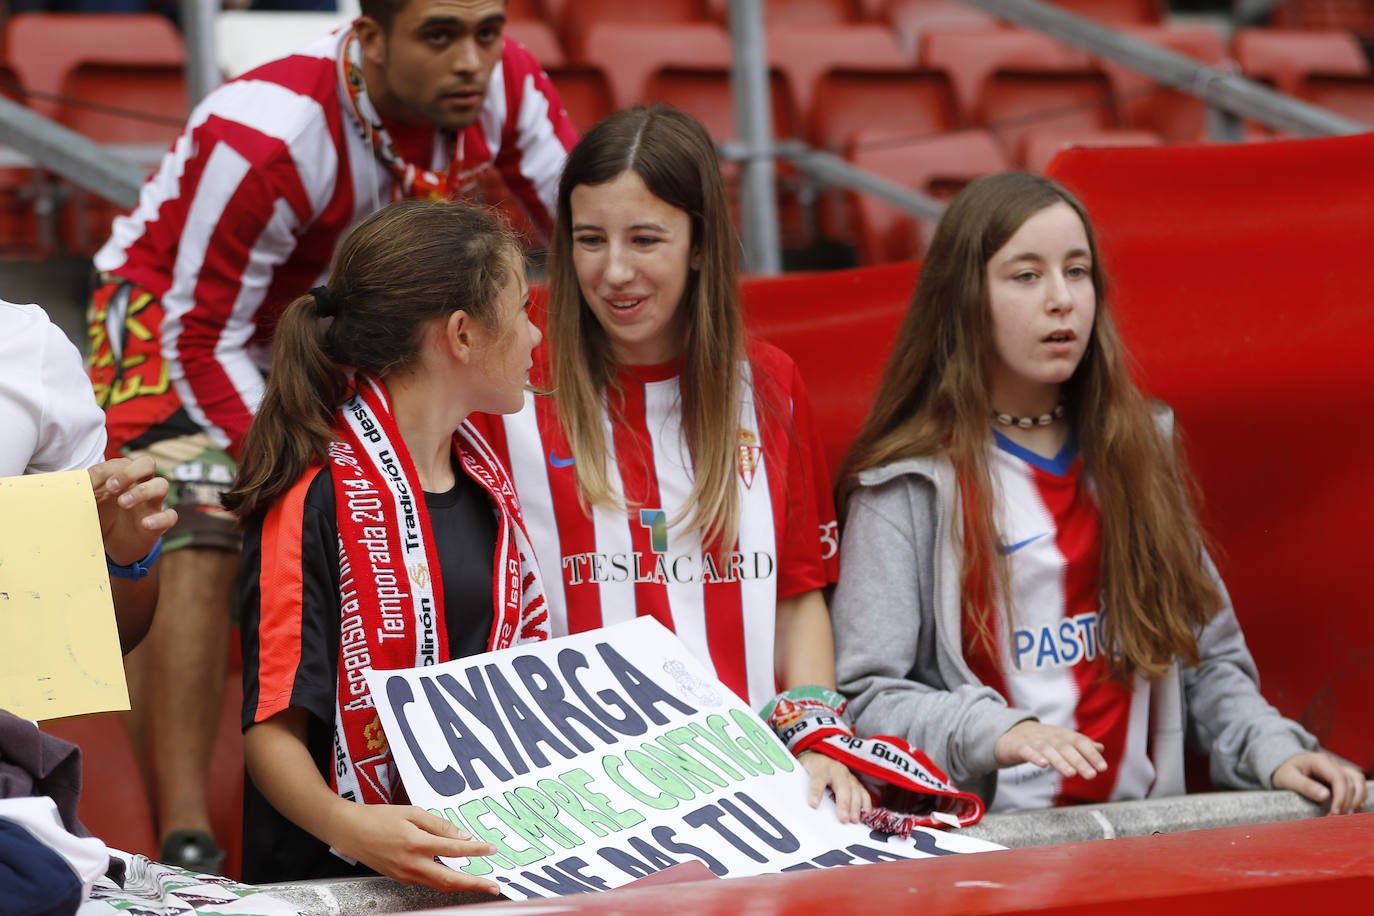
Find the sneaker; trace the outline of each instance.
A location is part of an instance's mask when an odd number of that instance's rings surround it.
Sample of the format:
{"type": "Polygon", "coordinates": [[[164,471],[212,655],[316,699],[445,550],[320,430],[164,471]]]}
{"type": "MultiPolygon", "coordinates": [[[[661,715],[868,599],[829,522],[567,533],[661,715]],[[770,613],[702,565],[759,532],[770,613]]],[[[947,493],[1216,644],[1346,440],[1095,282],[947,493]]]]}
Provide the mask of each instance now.
{"type": "Polygon", "coordinates": [[[179,830],[171,831],[162,843],[159,859],[161,863],[198,873],[216,875],[220,874],[224,857],[224,853],[209,833],[199,830],[179,830]]]}

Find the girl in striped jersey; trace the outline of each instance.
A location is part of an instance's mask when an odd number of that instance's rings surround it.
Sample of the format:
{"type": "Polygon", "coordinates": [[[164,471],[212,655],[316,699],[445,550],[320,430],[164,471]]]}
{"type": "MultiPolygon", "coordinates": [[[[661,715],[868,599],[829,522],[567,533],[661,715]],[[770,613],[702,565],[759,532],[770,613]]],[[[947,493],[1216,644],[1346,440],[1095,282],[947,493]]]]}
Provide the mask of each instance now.
{"type": "MultiPolygon", "coordinates": [[[[672,108],[657,106],[618,112],[596,126],[572,149],[560,183],[549,267],[551,368],[535,381],[552,389],[553,397],[528,396],[525,411],[497,420],[489,436],[509,461],[546,584],[554,634],[581,632],[646,614],[671,629],[730,688],[757,709],[782,689],[811,685],[833,687],[833,641],[822,589],[834,580],[834,514],[826,471],[798,370],[785,353],[745,338],[737,286],[736,248],[714,146],[702,125],[672,108]]],[[[804,754],[815,806],[830,786],[843,821],[854,821],[870,803],[846,767],[817,754],[804,754]]]]}
{"type": "Polygon", "coordinates": [[[497,890],[497,884],[443,866],[436,858],[482,855],[495,850],[421,808],[408,805],[361,670],[417,667],[548,637],[547,613],[533,556],[508,476],[484,439],[465,419],[470,412],[519,410],[539,332],[529,320],[523,260],[512,234],[479,210],[445,202],[396,202],[359,223],[342,242],[327,284],[294,302],[279,319],[266,395],[246,437],[236,485],[225,501],[246,527],[240,587],[246,767],[243,878],[253,883],[375,873],[444,890],[497,890]]]}
{"type": "Polygon", "coordinates": [[[1290,788],[1341,813],[1361,808],[1367,791],[1361,773],[1318,749],[1316,739],[1263,701],[1254,665],[1192,509],[1190,477],[1174,440],[1170,415],[1136,389],[1104,296],[1104,274],[1086,213],[1066,190],[1044,177],[1010,172],[973,182],[953,201],[937,229],[872,411],[851,449],[840,479],[845,512],[843,566],[833,602],[839,678],[860,732],[898,735],[928,752],[955,780],[1007,810],[1181,793],[1184,737],[1209,754],[1213,780],[1231,788],[1290,788]]]}

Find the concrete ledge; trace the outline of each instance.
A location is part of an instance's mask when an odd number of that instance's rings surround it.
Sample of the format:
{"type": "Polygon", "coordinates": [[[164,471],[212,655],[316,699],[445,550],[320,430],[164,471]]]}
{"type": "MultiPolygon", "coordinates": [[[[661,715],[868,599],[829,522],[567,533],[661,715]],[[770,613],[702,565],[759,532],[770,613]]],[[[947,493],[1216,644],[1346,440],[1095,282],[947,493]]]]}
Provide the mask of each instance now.
{"type": "MultiPolygon", "coordinates": [[[[1169,798],[989,816],[964,831],[967,835],[1018,848],[1301,819],[1321,815],[1323,808],[1292,793],[1276,791],[1206,793],[1169,798]]],[[[404,886],[385,878],[296,882],[261,886],[295,905],[309,916],[344,916],[407,911],[468,904],[493,902],[490,896],[478,893],[445,894],[425,888],[404,886]]],[[[1370,784],[1370,797],[1374,799],[1374,783],[1370,784]]]]}

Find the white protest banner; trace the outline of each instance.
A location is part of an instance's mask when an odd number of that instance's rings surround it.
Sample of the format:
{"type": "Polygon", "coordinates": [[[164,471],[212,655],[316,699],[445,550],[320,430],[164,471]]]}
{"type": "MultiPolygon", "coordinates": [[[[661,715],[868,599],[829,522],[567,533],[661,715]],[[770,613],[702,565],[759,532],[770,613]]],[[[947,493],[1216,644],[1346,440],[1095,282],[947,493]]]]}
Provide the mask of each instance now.
{"type": "Polygon", "coordinates": [[[367,671],[368,683],[409,798],[498,849],[492,857],[446,860],[453,867],[500,882],[507,897],[524,899],[613,888],[681,862],[698,859],[719,876],[730,877],[996,849],[994,844],[938,830],[919,830],[909,839],[886,837],[860,825],[841,825],[829,797],[818,810],[807,805],[808,775],[764,723],[695,659],[676,636],[648,617],[587,633],[406,671],[367,671]]]}

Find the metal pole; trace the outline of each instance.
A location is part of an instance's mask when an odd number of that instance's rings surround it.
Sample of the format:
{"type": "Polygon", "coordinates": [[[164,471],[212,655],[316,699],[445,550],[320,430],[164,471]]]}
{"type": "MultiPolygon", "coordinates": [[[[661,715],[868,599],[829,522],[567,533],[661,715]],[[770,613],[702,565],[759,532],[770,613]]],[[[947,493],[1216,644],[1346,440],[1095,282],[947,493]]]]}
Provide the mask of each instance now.
{"type": "Polygon", "coordinates": [[[1189,92],[1209,103],[1240,117],[1253,119],[1273,128],[1302,136],[1323,136],[1362,133],[1369,128],[1324,109],[1283,95],[1238,75],[1202,65],[1182,55],[1114,31],[1099,24],[1037,0],[963,0],[965,2],[1006,20],[1038,31],[1094,55],[1104,57],[1137,70],[1160,83],[1189,92]]]}
{"type": "Polygon", "coordinates": [[[216,0],[180,0],[180,16],[186,51],[186,67],[188,99],[192,108],[222,81],[218,65],[215,35],[215,22],[220,3],[216,0]]]}
{"type": "Polygon", "coordinates": [[[85,136],[46,119],[4,97],[0,97],[0,126],[7,145],[26,155],[34,162],[123,207],[129,208],[135,204],[145,176],[145,168],[113,154],[85,136]]]}
{"type": "Polygon", "coordinates": [[[745,269],[759,274],[774,275],[781,272],[780,235],[778,226],[773,139],[766,44],[761,0],[729,0],[729,20],[733,50],[731,78],[736,114],[737,132],[744,151],[740,185],[742,228],[745,257],[745,269]]]}

